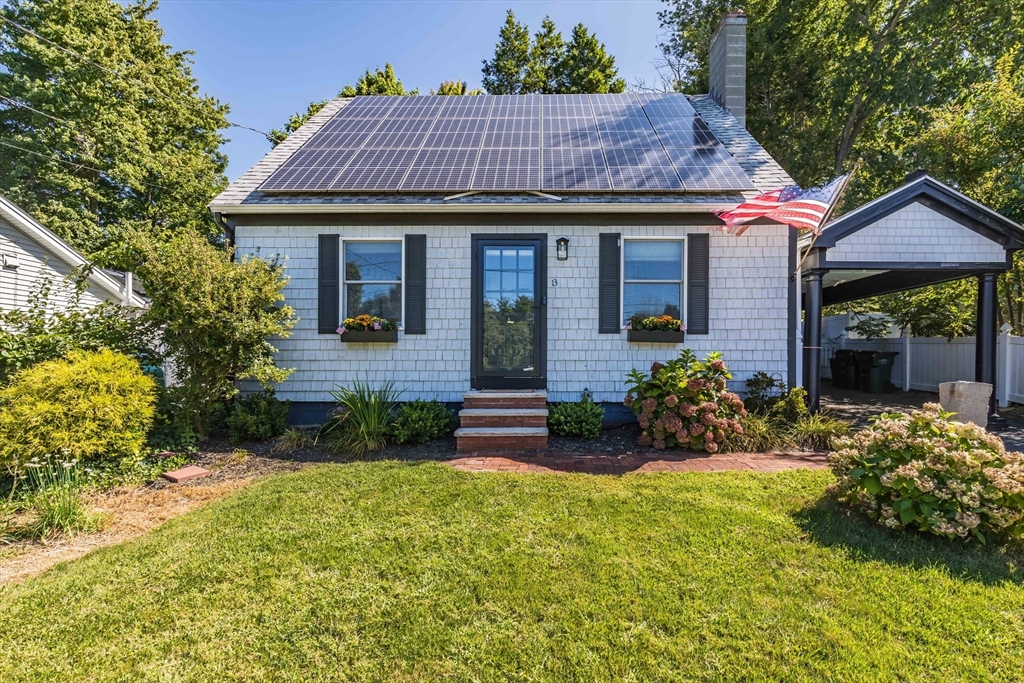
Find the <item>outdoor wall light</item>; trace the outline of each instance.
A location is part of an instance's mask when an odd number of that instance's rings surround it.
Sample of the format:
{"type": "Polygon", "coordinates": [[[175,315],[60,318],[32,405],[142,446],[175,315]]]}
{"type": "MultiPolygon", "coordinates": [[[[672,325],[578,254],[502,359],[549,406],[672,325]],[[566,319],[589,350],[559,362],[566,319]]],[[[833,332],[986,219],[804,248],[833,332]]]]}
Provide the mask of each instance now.
{"type": "Polygon", "coordinates": [[[564,237],[556,239],[556,256],[558,261],[564,261],[568,259],[568,250],[569,240],[564,237]]]}

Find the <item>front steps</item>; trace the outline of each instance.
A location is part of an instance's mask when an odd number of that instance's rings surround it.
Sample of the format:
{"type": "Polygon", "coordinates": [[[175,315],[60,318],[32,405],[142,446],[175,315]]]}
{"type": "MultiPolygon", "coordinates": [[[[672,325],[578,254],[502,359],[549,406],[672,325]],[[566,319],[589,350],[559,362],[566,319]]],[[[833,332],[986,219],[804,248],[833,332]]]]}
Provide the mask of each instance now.
{"type": "Polygon", "coordinates": [[[499,452],[544,450],[547,446],[548,430],[546,426],[547,416],[547,394],[544,390],[500,391],[485,390],[464,394],[464,409],[459,414],[461,427],[455,432],[458,452],[499,452]]]}

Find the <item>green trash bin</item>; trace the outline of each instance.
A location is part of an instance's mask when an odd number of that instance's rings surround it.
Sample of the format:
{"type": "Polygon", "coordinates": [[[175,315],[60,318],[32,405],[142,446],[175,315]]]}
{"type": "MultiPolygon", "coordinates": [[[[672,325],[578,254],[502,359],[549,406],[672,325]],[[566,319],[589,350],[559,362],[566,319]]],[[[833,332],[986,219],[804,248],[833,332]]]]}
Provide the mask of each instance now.
{"type": "Polygon", "coordinates": [[[858,385],[860,390],[870,393],[890,393],[896,389],[890,380],[895,357],[900,354],[897,352],[871,351],[867,352],[858,352],[858,385]]]}

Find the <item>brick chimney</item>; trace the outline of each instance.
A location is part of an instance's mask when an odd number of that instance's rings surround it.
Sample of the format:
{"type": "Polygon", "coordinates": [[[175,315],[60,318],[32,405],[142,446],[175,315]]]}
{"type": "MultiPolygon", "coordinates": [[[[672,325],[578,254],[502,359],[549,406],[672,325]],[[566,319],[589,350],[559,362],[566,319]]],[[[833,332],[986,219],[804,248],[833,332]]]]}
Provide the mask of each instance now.
{"type": "Polygon", "coordinates": [[[745,12],[737,9],[725,14],[711,39],[709,54],[709,86],[710,94],[717,103],[729,112],[745,127],[746,101],[746,34],[747,18],[745,12]]]}

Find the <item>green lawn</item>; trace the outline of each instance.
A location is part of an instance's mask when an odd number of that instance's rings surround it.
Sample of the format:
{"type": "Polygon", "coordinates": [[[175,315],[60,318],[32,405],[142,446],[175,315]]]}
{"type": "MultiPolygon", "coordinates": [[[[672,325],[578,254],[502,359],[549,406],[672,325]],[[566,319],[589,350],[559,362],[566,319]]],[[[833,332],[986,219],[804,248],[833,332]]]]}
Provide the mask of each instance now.
{"type": "Polygon", "coordinates": [[[1018,556],[886,533],[819,501],[831,475],[822,472],[633,475],[624,477],[465,474],[436,463],[383,462],[325,466],[268,479],[124,545],[100,551],[3,592],[0,604],[0,680],[627,680],[1004,680],[1024,678],[1024,574],[1018,556]]]}

